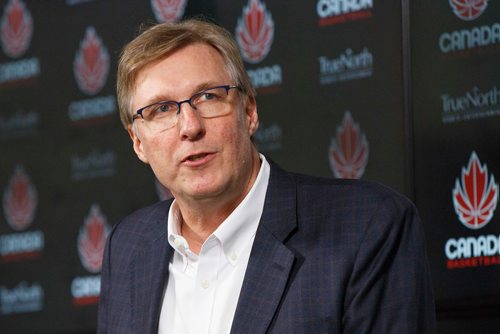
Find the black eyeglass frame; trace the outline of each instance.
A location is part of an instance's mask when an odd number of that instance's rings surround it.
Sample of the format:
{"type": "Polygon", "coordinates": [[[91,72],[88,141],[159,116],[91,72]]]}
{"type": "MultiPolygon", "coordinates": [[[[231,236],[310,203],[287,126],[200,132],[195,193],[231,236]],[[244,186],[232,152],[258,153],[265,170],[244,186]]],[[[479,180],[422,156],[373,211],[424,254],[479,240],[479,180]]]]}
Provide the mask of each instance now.
{"type": "Polygon", "coordinates": [[[241,86],[233,85],[222,85],[208,88],[196,93],[187,100],[180,101],[168,100],[156,102],[141,108],[136,111],[132,118],[133,123],[139,116],[143,119],[145,118],[142,114],[144,110],[152,106],[161,104],[170,103],[176,103],[178,107],[176,113],[177,116],[181,110],[181,105],[184,103],[188,103],[194,110],[198,109],[194,106],[192,104],[193,99],[197,98],[202,95],[206,92],[213,89],[222,88],[226,89],[226,94],[228,95],[230,89],[241,89],[241,86]]]}

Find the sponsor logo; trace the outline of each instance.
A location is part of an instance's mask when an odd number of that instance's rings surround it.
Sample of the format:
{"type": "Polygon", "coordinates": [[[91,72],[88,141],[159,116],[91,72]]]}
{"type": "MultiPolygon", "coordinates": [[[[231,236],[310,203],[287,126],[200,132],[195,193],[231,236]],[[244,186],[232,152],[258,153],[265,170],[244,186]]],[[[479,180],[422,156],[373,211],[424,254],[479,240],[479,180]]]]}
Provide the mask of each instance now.
{"type": "MultiPolygon", "coordinates": [[[[488,170],[486,164],[482,165],[476,153],[473,150],[467,166],[462,168],[461,177],[456,179],[454,188],[452,192],[452,197],[454,208],[458,218],[462,225],[470,229],[475,230],[481,229],[491,221],[498,202],[498,184],[496,184],[493,175],[488,175],[488,170]]],[[[447,269],[459,269],[483,266],[500,265],[500,235],[493,235],[468,236],[448,239],[445,244],[444,250],[447,261],[447,269]]]]}
{"type": "Polygon", "coordinates": [[[6,315],[9,314],[36,312],[42,310],[43,307],[44,291],[42,287],[39,283],[34,283],[30,285],[24,281],[19,283],[16,287],[10,289],[4,286],[0,286],[0,314],[6,315]]]}
{"type": "Polygon", "coordinates": [[[256,89],[261,93],[273,92],[279,90],[279,86],[282,82],[282,70],[280,65],[273,65],[271,66],[261,67],[256,69],[252,69],[246,70],[249,76],[255,89],[256,89]]]}
{"type": "Polygon", "coordinates": [[[0,262],[3,263],[16,262],[26,260],[31,260],[40,258],[44,247],[44,234],[40,231],[29,231],[27,232],[3,235],[0,236],[0,262]]]}
{"type": "Polygon", "coordinates": [[[361,132],[359,124],[355,123],[349,111],[347,111],[344,116],[342,123],[337,129],[336,137],[332,138],[329,150],[329,156],[330,166],[335,177],[342,178],[359,179],[363,175],[368,161],[369,147],[365,134],[361,132]]]}
{"type": "Polygon", "coordinates": [[[445,245],[445,254],[448,260],[447,265],[447,269],[462,269],[467,268],[500,265],[500,235],[482,235],[478,237],[468,237],[452,238],[448,239],[445,245]]]}
{"type": "Polygon", "coordinates": [[[102,213],[98,205],[97,204],[93,204],[88,215],[84,220],[84,224],[79,231],[78,240],[78,253],[83,267],[88,271],[92,273],[98,273],[101,269],[106,239],[109,233],[110,229],[107,223],[106,217],[102,213]]]}
{"type": "MultiPolygon", "coordinates": [[[[24,170],[23,165],[18,165],[5,190],[3,196],[3,208],[7,223],[14,231],[25,231],[33,222],[38,201],[38,197],[37,192],[29,177],[24,170]]],[[[26,232],[10,234],[0,236],[0,258],[1,262],[11,262],[39,258],[44,247],[44,234],[40,231],[30,231],[26,232]]]]}
{"type": "Polygon", "coordinates": [[[500,115],[500,91],[495,85],[487,91],[481,91],[478,87],[474,87],[463,95],[454,97],[446,94],[441,95],[442,107],[442,123],[452,123],[462,121],[466,121],[496,116],[500,115]]]}
{"type": "MultiPolygon", "coordinates": [[[[247,6],[244,6],[242,15],[238,20],[235,33],[237,43],[238,43],[243,59],[248,63],[255,64],[259,63],[266,58],[270,51],[274,36],[274,23],[270,11],[267,10],[265,4],[259,0],[249,0],[247,6]]],[[[280,64],[269,65],[246,70],[249,76],[255,89],[261,94],[272,93],[278,91],[282,82],[282,70],[280,64]]]]}
{"type": "Polygon", "coordinates": [[[498,186],[495,182],[493,175],[488,176],[487,165],[481,165],[476,152],[472,152],[467,168],[462,168],[461,179],[456,178],[455,187],[452,192],[455,211],[461,223],[468,228],[473,229],[480,229],[490,222],[497,205],[498,199],[498,186]]]}
{"type": "Polygon", "coordinates": [[[93,149],[89,154],[82,156],[72,155],[71,160],[71,171],[72,179],[77,181],[96,178],[113,176],[115,173],[115,166],[116,156],[113,151],[109,150],[102,152],[93,149]]]}
{"type": "MultiPolygon", "coordinates": [[[[83,267],[89,272],[95,274],[99,273],[101,270],[104,251],[106,239],[110,231],[110,228],[105,217],[97,204],[92,204],[88,216],[84,219],[84,223],[79,232],[77,243],[79,257],[83,267]]],[[[77,277],[71,282],[71,293],[73,297],[73,305],[78,306],[92,305],[97,304],[99,299],[100,287],[100,275],[95,275],[91,276],[77,277]]]]}
{"type": "Polygon", "coordinates": [[[0,88],[10,87],[14,87],[23,84],[28,84],[34,81],[36,77],[40,75],[40,66],[38,58],[31,58],[29,59],[22,59],[17,61],[1,64],[0,65],[0,88]]]}
{"type": "Polygon", "coordinates": [[[170,23],[178,21],[184,14],[185,8],[187,4],[187,0],[151,0],[151,5],[155,17],[158,22],[166,22],[170,23]]]}
{"type": "MultiPolygon", "coordinates": [[[[73,66],[75,76],[78,86],[82,92],[88,95],[95,95],[101,91],[107,80],[109,68],[109,54],[101,39],[97,34],[93,27],[87,27],[84,38],[80,44],[80,48],[76,54],[73,66]]],[[[116,104],[116,98],[112,95],[107,96],[99,96],[92,98],[71,102],[68,108],[68,116],[73,125],[83,126],[110,121],[117,109],[116,104]]]]}
{"type": "Polygon", "coordinates": [[[486,9],[488,4],[488,0],[449,0],[449,3],[452,8],[455,15],[459,18],[466,21],[471,21],[479,17],[486,9]]]}
{"type": "Polygon", "coordinates": [[[109,54],[101,39],[97,34],[93,27],[87,27],[84,38],[80,44],[80,49],[77,51],[73,65],[74,74],[78,85],[81,91],[89,95],[94,95],[102,89],[107,79],[109,68],[109,54]]]}
{"type": "Polygon", "coordinates": [[[351,21],[366,19],[372,17],[373,0],[318,0],[316,7],[317,13],[319,17],[319,26],[325,26],[339,24],[351,21]]]}
{"type": "Polygon", "coordinates": [[[238,20],[236,31],[236,39],[241,51],[244,60],[252,64],[260,62],[268,55],[273,41],[274,33],[274,23],[270,12],[266,8],[264,3],[258,0],[249,0],[248,4],[243,9],[243,15],[238,20]]]}
{"type": "Polygon", "coordinates": [[[167,200],[171,198],[173,198],[173,196],[169,189],[164,186],[156,179],[155,180],[155,186],[158,197],[161,200],[159,201],[167,200]]]}
{"type": "MultiPolygon", "coordinates": [[[[18,58],[24,55],[28,49],[30,45],[33,32],[33,21],[30,13],[22,0],[10,0],[5,7],[0,23],[0,41],[3,52],[10,58],[18,58]]],[[[28,59],[21,59],[6,63],[0,64],[0,88],[13,87],[23,84],[31,84],[40,73],[40,66],[38,58],[30,58],[28,59]]]]}
{"type": "Polygon", "coordinates": [[[465,29],[442,33],[439,39],[439,47],[441,52],[446,55],[467,55],[467,51],[489,47],[498,46],[500,43],[500,23],[494,23],[490,25],[485,25],[478,27],[474,27],[470,29],[465,29]]]}
{"type": "Polygon", "coordinates": [[[8,185],[3,194],[3,208],[7,222],[12,229],[16,231],[26,230],[31,224],[34,218],[38,200],[37,192],[29,177],[24,170],[23,165],[17,165],[8,185]]]}
{"type": "MultiPolygon", "coordinates": [[[[441,33],[438,43],[441,53],[447,57],[462,56],[467,56],[474,52],[483,52],[489,49],[497,49],[500,44],[500,22],[491,24],[473,27],[468,29],[464,29],[441,33]]],[[[463,20],[471,21],[477,18],[487,9],[488,0],[449,0],[451,6],[456,16],[463,20]]]]}
{"type": "Polygon", "coordinates": [[[323,85],[369,77],[373,75],[373,54],[365,47],[360,53],[354,53],[350,48],[336,58],[330,59],[323,56],[318,58],[320,69],[320,84],[323,85]]]}
{"type": "Polygon", "coordinates": [[[254,135],[254,139],[255,143],[260,151],[264,152],[268,152],[280,150],[282,147],[282,143],[283,131],[281,127],[275,123],[270,124],[272,125],[266,126],[260,123],[258,131],[254,135]]]}
{"type": "Polygon", "coordinates": [[[5,7],[0,26],[1,45],[3,50],[6,55],[12,58],[17,58],[23,55],[27,50],[29,48],[33,32],[33,22],[31,14],[27,9],[23,1],[19,0],[10,0],[5,7]]]}
{"type": "Polygon", "coordinates": [[[256,69],[252,69],[246,70],[249,76],[255,89],[261,93],[270,93],[279,90],[279,86],[282,82],[282,70],[280,65],[271,65],[273,66],[261,67],[256,69]]]}
{"type": "Polygon", "coordinates": [[[18,110],[9,117],[4,117],[0,116],[0,139],[19,138],[32,136],[36,134],[38,130],[39,118],[40,118],[39,113],[34,111],[30,111],[18,110]]]}
{"type": "Polygon", "coordinates": [[[73,305],[78,307],[83,306],[90,305],[94,305],[98,303],[99,299],[101,280],[100,275],[91,276],[78,277],[73,280],[71,284],[71,293],[73,297],[73,305]]]}
{"type": "Polygon", "coordinates": [[[117,109],[115,96],[109,95],[110,96],[105,96],[71,102],[68,109],[68,116],[74,125],[82,126],[99,123],[111,120],[113,115],[117,109]]]}
{"type": "MultiPolygon", "coordinates": [[[[440,51],[446,58],[468,56],[474,53],[482,53],[497,50],[500,44],[500,23],[495,23],[478,26],[466,29],[456,30],[449,32],[445,32],[440,35],[438,43],[440,51]]],[[[448,0],[455,15],[461,19],[466,21],[470,21],[474,20],[484,13],[488,4],[488,0],[448,0]]]]}

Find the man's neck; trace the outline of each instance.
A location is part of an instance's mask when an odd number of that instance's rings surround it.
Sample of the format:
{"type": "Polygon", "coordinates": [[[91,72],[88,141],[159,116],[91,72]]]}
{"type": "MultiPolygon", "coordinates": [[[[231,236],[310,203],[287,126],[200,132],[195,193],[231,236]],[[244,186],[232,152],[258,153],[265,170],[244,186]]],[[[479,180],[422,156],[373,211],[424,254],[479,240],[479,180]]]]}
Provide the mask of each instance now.
{"type": "Polygon", "coordinates": [[[243,200],[254,184],[260,169],[260,160],[258,154],[256,154],[248,180],[243,188],[233,196],[228,196],[228,198],[218,197],[211,199],[184,201],[180,198],[176,200],[179,210],[180,215],[179,220],[181,233],[188,243],[191,251],[197,254],[201,251],[201,248],[206,239],[218,228],[243,200]]]}
{"type": "Polygon", "coordinates": [[[189,212],[192,214],[182,213],[180,221],[180,233],[185,238],[188,243],[190,250],[197,254],[201,251],[201,247],[205,241],[222,223],[230,214],[223,214],[220,212],[210,214],[206,213],[200,215],[189,212]]]}

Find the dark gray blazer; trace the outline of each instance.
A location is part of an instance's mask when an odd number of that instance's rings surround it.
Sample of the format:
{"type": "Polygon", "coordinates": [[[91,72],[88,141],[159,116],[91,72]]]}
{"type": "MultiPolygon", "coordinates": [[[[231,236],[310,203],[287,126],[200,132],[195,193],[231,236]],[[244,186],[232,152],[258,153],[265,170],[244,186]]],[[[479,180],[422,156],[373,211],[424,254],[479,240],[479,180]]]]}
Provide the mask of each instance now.
{"type": "MultiPolygon", "coordinates": [[[[234,318],[231,333],[239,334],[282,333],[398,333],[435,333],[434,303],[421,225],[415,208],[407,199],[380,185],[356,180],[334,180],[287,173],[271,162],[271,174],[262,217],[256,235],[234,318]]],[[[171,201],[161,202],[133,213],[115,226],[108,240],[104,257],[97,333],[157,333],[163,293],[168,277],[168,264],[173,252],[167,241],[167,218],[171,201]]]]}

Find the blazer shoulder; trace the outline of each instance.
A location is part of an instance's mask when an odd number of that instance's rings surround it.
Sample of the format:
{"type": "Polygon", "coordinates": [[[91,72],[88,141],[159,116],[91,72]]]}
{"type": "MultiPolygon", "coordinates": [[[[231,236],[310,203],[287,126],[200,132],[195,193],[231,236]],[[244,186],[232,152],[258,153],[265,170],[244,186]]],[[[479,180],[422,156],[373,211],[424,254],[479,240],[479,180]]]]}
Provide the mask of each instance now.
{"type": "Polygon", "coordinates": [[[138,241],[144,239],[157,237],[159,232],[162,230],[166,231],[168,213],[170,206],[173,201],[171,198],[170,200],[162,201],[137,210],[125,217],[114,225],[109,238],[115,241],[123,239],[129,241],[134,240],[138,241]]]}
{"type": "Polygon", "coordinates": [[[316,198],[328,194],[327,199],[330,200],[335,199],[344,200],[349,199],[366,202],[368,199],[372,202],[378,204],[385,201],[394,201],[399,203],[404,206],[413,206],[412,202],[404,195],[385,185],[372,181],[353,179],[342,179],[319,177],[301,174],[291,173],[291,177],[296,181],[298,193],[306,193],[316,198]],[[313,196],[315,192],[317,195],[313,196]]]}
{"type": "Polygon", "coordinates": [[[411,217],[418,217],[418,212],[415,206],[408,198],[392,189],[376,182],[350,179],[333,179],[293,174],[296,184],[298,216],[302,222],[306,222],[312,226],[338,232],[337,228],[349,233],[355,233],[361,236],[376,224],[379,232],[386,228],[390,230],[396,230],[415,223],[419,220],[411,217]]]}

